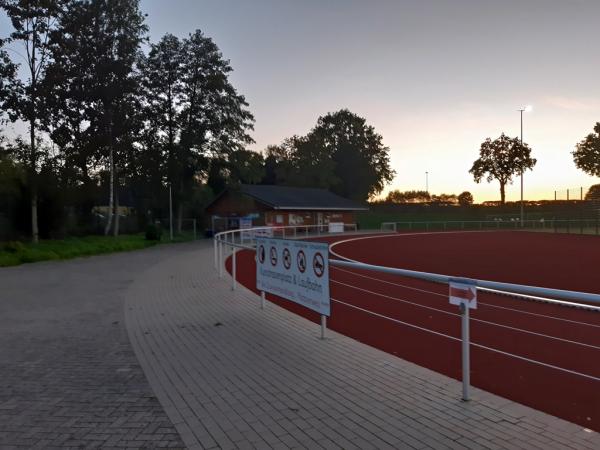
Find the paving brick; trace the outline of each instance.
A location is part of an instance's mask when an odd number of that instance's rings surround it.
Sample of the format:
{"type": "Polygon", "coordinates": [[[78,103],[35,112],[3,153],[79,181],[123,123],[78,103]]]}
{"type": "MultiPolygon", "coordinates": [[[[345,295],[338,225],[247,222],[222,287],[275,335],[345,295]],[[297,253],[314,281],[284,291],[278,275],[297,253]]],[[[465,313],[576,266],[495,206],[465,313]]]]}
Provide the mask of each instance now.
{"type": "MultiPolygon", "coordinates": [[[[175,449],[185,447],[173,425],[156,398],[139,364],[128,337],[124,316],[124,294],[135,277],[173,252],[173,248],[157,248],[145,251],[110,255],[59,262],[30,264],[17,267],[0,269],[0,418],[0,448],[91,448],[120,446],[132,427],[152,434],[151,425],[158,419],[174,438],[162,447],[175,449]]],[[[140,443],[160,442],[153,439],[140,443]]]]}

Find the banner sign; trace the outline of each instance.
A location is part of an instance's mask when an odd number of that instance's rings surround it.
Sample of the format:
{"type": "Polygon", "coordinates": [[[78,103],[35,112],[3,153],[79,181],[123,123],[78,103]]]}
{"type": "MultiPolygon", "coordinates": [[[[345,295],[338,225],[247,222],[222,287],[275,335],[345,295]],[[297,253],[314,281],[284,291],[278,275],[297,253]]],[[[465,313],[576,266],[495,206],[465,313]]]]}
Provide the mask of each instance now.
{"type": "Polygon", "coordinates": [[[239,228],[242,229],[247,229],[252,228],[252,219],[250,218],[240,218],[239,221],[239,228]]]}
{"type": "Polygon", "coordinates": [[[256,229],[251,229],[242,231],[242,235],[248,238],[249,239],[253,239],[261,237],[272,237],[274,233],[272,228],[258,228],[256,229]]]}
{"type": "Polygon", "coordinates": [[[293,240],[276,239],[257,237],[256,241],[257,289],[266,292],[274,294],[304,306],[326,316],[330,316],[329,273],[328,255],[329,247],[327,243],[323,243],[293,240]]]}
{"type": "Polygon", "coordinates": [[[344,223],[342,222],[330,222],[328,226],[329,230],[329,233],[343,233],[344,231],[344,223]]]}

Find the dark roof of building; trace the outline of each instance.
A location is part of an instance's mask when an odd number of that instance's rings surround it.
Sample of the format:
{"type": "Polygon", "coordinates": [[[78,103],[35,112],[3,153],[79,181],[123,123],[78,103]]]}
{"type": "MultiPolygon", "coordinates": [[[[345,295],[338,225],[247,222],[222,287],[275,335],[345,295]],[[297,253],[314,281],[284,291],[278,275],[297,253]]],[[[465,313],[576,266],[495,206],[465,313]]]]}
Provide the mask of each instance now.
{"type": "Polygon", "coordinates": [[[240,185],[241,192],[274,209],[293,210],[368,210],[365,206],[358,204],[351,200],[344,198],[324,189],[295,187],[272,185],[240,185]]]}

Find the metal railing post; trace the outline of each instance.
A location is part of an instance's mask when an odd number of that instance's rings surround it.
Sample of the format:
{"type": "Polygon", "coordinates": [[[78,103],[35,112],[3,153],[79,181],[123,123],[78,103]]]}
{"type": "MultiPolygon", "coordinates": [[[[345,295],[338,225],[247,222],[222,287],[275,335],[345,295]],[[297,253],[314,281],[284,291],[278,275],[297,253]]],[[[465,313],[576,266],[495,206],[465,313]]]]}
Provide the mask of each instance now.
{"type": "Polygon", "coordinates": [[[470,375],[470,348],[469,325],[469,308],[464,302],[460,304],[461,316],[462,344],[462,397],[463,401],[469,401],[470,375]]]}
{"type": "Polygon", "coordinates": [[[232,246],[232,290],[236,290],[236,248],[232,246]]]}
{"type": "Polygon", "coordinates": [[[224,254],[223,248],[224,244],[220,238],[219,240],[219,278],[223,278],[223,265],[224,267],[223,252],[224,254]]]}
{"type": "Polygon", "coordinates": [[[218,245],[217,238],[215,237],[213,237],[214,251],[214,267],[216,271],[218,268],[218,245]]]}

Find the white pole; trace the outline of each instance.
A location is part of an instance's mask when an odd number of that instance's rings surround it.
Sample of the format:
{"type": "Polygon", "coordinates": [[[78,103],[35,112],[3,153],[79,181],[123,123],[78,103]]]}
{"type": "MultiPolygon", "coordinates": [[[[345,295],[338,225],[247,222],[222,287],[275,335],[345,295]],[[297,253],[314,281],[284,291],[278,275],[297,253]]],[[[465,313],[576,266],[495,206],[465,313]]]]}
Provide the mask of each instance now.
{"type": "Polygon", "coordinates": [[[326,327],[326,317],[325,315],[321,315],[321,339],[325,339],[326,327]]]}
{"type": "Polygon", "coordinates": [[[223,268],[224,264],[223,257],[223,247],[224,245],[220,238],[219,241],[219,278],[223,278],[223,268]]]}
{"type": "Polygon", "coordinates": [[[470,373],[470,348],[469,325],[469,308],[465,303],[461,303],[460,307],[461,311],[462,346],[462,399],[465,401],[469,401],[470,373]]]}
{"type": "Polygon", "coordinates": [[[265,292],[263,291],[261,291],[261,309],[264,309],[265,305],[265,292]]]}
{"type": "Polygon", "coordinates": [[[232,246],[232,290],[236,290],[236,248],[232,246]]]}
{"type": "Polygon", "coordinates": [[[218,245],[217,238],[215,237],[213,237],[214,251],[214,265],[215,269],[218,269],[218,245]]]}
{"type": "Polygon", "coordinates": [[[172,186],[170,183],[169,188],[169,212],[170,220],[169,218],[170,224],[170,240],[173,240],[173,220],[172,201],[172,186]]]}

